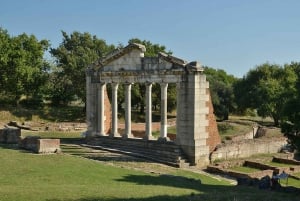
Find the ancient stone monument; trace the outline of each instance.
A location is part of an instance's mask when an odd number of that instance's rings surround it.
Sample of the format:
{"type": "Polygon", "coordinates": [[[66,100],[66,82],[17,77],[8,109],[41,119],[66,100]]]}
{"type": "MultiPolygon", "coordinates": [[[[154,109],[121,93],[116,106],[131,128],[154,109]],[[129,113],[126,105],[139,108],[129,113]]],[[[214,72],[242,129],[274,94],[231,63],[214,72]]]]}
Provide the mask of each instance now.
{"type": "Polygon", "coordinates": [[[209,155],[216,145],[220,143],[220,138],[217,130],[209,93],[209,84],[206,79],[203,69],[198,62],[187,62],[181,59],[160,52],[156,57],[145,57],[144,53],[147,49],[142,45],[133,43],[123,48],[117,49],[102,59],[89,66],[86,72],[87,107],[86,113],[88,128],[86,133],[89,138],[100,136],[105,136],[112,138],[117,138],[121,137],[125,140],[132,138],[131,129],[131,87],[133,83],[141,83],[146,85],[146,92],[145,137],[140,140],[149,141],[153,141],[151,126],[152,124],[152,108],[151,91],[153,83],[159,83],[161,87],[161,125],[160,136],[158,141],[162,143],[167,140],[167,92],[168,84],[173,83],[177,84],[177,133],[175,142],[173,143],[181,148],[191,164],[199,166],[206,166],[209,162],[209,155]],[[125,133],[121,134],[118,133],[118,120],[117,93],[119,85],[124,85],[125,89],[125,133]],[[111,114],[106,107],[106,85],[110,84],[112,89],[111,114]]]}

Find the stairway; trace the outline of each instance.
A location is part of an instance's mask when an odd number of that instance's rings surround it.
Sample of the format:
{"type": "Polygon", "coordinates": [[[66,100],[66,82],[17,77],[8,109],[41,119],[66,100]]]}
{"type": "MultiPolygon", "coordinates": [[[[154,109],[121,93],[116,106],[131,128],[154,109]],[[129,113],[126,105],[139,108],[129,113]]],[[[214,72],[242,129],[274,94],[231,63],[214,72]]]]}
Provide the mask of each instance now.
{"type": "Polygon", "coordinates": [[[165,164],[176,167],[181,167],[179,168],[187,167],[190,165],[187,161],[187,159],[184,155],[180,147],[171,141],[165,142],[160,142],[156,140],[148,140],[148,141],[140,139],[132,138],[134,139],[112,138],[105,136],[98,136],[86,140],[86,144],[82,144],[81,146],[113,152],[120,153],[149,160],[165,164]]]}

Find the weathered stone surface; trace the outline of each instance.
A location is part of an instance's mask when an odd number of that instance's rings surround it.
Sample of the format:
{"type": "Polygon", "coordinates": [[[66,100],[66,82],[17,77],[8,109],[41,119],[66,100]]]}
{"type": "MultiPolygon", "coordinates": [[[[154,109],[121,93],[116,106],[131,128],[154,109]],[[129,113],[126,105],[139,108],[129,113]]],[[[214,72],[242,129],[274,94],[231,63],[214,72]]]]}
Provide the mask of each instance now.
{"type": "Polygon", "coordinates": [[[58,153],[61,151],[60,148],[60,140],[58,139],[41,139],[40,137],[36,136],[28,136],[23,139],[20,142],[19,146],[27,150],[30,150],[36,153],[58,153]]]}
{"type": "Polygon", "coordinates": [[[19,128],[13,127],[6,127],[2,129],[0,129],[0,142],[3,143],[14,144],[18,144],[21,134],[21,130],[19,128]]]}
{"type": "Polygon", "coordinates": [[[5,143],[6,141],[6,132],[5,134],[4,129],[0,129],[0,143],[5,143]]]}
{"type": "Polygon", "coordinates": [[[60,148],[60,139],[38,139],[37,148],[36,152],[39,153],[59,153],[61,151],[60,148]]]}
{"type": "Polygon", "coordinates": [[[211,161],[214,161],[220,159],[228,159],[239,158],[248,157],[255,154],[268,153],[278,153],[281,149],[287,143],[286,138],[282,137],[275,137],[277,138],[262,139],[244,140],[236,143],[224,144],[220,145],[211,155],[211,161]]]}
{"type": "Polygon", "coordinates": [[[37,141],[41,138],[38,136],[28,136],[24,138],[21,138],[20,143],[19,141],[19,146],[20,148],[24,148],[24,149],[33,151],[37,150],[37,141]]]}

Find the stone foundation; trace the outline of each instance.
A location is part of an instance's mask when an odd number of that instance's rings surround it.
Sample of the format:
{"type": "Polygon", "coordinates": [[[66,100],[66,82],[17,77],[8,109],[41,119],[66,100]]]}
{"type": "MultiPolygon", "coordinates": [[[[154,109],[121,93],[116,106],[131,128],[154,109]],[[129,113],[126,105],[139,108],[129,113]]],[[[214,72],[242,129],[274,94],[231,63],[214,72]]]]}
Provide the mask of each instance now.
{"type": "Polygon", "coordinates": [[[249,157],[256,154],[271,153],[277,153],[281,150],[283,146],[287,144],[286,138],[282,137],[277,137],[275,138],[261,139],[245,140],[238,142],[234,142],[220,145],[211,155],[211,162],[218,160],[224,160],[249,157]]]}

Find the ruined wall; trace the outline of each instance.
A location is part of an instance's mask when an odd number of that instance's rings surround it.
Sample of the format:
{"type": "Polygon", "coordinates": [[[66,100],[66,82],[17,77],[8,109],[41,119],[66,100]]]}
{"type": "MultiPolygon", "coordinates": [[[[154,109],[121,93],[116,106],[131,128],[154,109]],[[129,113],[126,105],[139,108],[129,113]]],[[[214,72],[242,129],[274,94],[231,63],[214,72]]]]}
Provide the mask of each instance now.
{"type": "Polygon", "coordinates": [[[277,137],[273,138],[257,139],[249,140],[245,140],[238,142],[232,142],[227,144],[223,144],[216,149],[211,155],[211,161],[219,160],[220,159],[224,160],[228,159],[239,158],[248,157],[255,154],[270,153],[278,153],[281,149],[283,146],[287,144],[287,142],[286,138],[282,137],[277,137]]]}
{"type": "Polygon", "coordinates": [[[210,153],[215,149],[218,144],[221,144],[221,137],[220,137],[214,112],[213,106],[209,89],[207,89],[207,93],[209,97],[209,99],[206,104],[209,109],[209,113],[207,116],[208,122],[209,120],[209,124],[206,128],[206,129],[208,133],[208,137],[206,142],[209,147],[209,151],[210,153]]]}
{"type": "MultiPolygon", "coordinates": [[[[110,101],[108,97],[107,91],[106,89],[104,92],[104,107],[105,105],[104,113],[105,117],[103,118],[105,118],[104,122],[105,128],[104,132],[108,134],[110,133],[111,127],[112,118],[111,107],[110,101]]],[[[105,88],[107,89],[107,87],[105,88]]]]}

